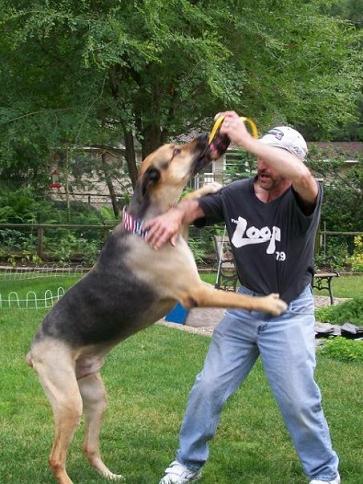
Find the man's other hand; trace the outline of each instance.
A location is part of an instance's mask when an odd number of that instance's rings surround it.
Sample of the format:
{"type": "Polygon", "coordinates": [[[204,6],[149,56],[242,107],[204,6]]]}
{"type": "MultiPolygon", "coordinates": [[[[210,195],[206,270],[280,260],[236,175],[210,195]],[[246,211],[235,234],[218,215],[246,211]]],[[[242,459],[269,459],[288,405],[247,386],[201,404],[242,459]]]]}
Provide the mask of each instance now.
{"type": "Polygon", "coordinates": [[[144,225],[144,229],[148,230],[146,237],[146,241],[156,250],[160,248],[165,244],[169,242],[174,246],[175,246],[177,238],[181,228],[183,217],[183,211],[178,208],[171,208],[169,211],[148,221],[144,225]]]}

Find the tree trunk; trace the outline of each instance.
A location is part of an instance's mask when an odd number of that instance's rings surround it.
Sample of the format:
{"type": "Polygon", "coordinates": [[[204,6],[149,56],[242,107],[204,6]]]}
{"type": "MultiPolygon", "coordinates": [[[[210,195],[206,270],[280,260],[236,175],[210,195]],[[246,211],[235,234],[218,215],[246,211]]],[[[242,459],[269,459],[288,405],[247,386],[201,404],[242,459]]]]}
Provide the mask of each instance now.
{"type": "Polygon", "coordinates": [[[162,132],[159,125],[151,124],[144,127],[143,131],[142,154],[143,159],[152,152],[163,144],[162,132]]]}
{"type": "Polygon", "coordinates": [[[119,207],[118,209],[116,194],[113,186],[112,179],[109,174],[109,171],[105,152],[103,152],[101,156],[103,169],[105,177],[105,180],[110,194],[111,200],[112,205],[115,217],[119,218],[119,207]]]}
{"type": "Polygon", "coordinates": [[[135,188],[138,175],[138,171],[136,163],[136,157],[135,153],[134,140],[132,132],[124,130],[125,152],[125,156],[128,168],[128,172],[130,177],[133,188],[135,188]]]}
{"type": "Polygon", "coordinates": [[[70,208],[69,189],[69,148],[67,145],[66,150],[66,154],[65,173],[65,188],[66,198],[67,216],[67,220],[69,224],[70,222],[70,208]]]}

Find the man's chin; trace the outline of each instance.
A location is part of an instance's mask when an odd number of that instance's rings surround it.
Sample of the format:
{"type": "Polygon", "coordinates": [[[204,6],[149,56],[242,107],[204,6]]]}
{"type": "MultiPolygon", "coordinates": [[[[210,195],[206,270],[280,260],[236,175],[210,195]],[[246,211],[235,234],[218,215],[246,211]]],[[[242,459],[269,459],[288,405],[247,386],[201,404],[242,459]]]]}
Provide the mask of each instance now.
{"type": "Polygon", "coordinates": [[[258,182],[261,187],[262,188],[267,189],[271,188],[272,184],[273,184],[272,180],[268,177],[258,177],[258,182]]]}

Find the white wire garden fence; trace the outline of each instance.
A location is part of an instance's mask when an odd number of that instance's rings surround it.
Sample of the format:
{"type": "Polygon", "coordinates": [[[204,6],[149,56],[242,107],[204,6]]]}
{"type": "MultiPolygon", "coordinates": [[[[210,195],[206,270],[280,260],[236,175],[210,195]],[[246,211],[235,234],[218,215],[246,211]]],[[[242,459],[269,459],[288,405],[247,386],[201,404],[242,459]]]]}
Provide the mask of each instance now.
{"type": "Polygon", "coordinates": [[[41,296],[34,291],[28,291],[24,296],[20,296],[17,291],[11,291],[4,296],[0,292],[0,309],[45,309],[50,308],[57,302],[58,302],[65,293],[65,289],[63,287],[59,287],[54,291],[47,289],[41,296]]]}

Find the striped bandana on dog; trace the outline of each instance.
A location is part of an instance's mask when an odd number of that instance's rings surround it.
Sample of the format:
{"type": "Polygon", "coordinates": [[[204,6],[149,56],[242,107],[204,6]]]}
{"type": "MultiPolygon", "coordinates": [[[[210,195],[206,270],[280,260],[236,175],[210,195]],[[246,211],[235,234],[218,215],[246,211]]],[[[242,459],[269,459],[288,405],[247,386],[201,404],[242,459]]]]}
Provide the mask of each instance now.
{"type": "Polygon", "coordinates": [[[125,231],[136,234],[142,238],[145,238],[147,234],[148,230],[144,229],[143,228],[144,221],[135,218],[126,211],[126,206],[123,210],[123,218],[122,227],[123,227],[125,231]]]}

